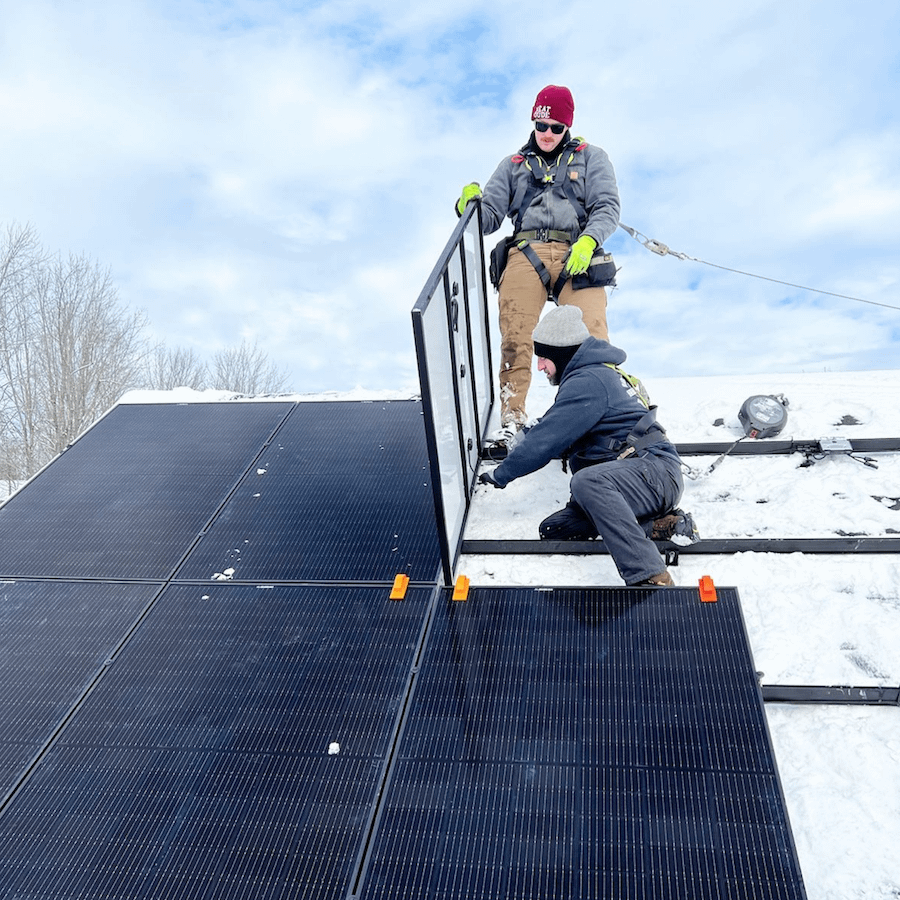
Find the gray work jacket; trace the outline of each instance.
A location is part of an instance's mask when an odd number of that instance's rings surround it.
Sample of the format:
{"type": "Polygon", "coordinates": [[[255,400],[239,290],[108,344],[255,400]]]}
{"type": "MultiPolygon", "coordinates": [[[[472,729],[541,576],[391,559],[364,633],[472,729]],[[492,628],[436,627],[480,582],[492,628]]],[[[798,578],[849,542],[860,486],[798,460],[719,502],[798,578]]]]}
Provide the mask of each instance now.
{"type": "Polygon", "coordinates": [[[571,138],[560,145],[560,152],[552,164],[548,164],[537,152],[532,140],[519,152],[502,160],[484,188],[482,203],[482,220],[484,233],[489,234],[499,229],[506,215],[515,223],[521,212],[521,223],[517,231],[528,231],[544,229],[571,233],[573,242],[584,233],[592,237],[600,248],[619,226],[620,202],[613,167],[605,151],[578,138],[571,138]],[[538,188],[528,203],[528,187],[533,184],[538,188]]]}

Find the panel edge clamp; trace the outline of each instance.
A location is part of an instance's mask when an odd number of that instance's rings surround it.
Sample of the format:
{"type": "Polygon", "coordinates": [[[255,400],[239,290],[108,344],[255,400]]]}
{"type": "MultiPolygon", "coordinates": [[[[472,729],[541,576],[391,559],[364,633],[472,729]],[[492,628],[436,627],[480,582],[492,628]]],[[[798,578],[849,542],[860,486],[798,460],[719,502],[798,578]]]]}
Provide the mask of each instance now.
{"type": "Polygon", "coordinates": [[[699,588],[700,600],[703,602],[717,602],[717,597],[716,589],[712,579],[709,575],[703,575],[699,582],[699,588]]]}
{"type": "Polygon", "coordinates": [[[470,584],[470,580],[467,576],[461,575],[456,580],[452,599],[455,601],[466,601],[468,598],[470,584]]]}
{"type": "Polygon", "coordinates": [[[407,591],[410,579],[408,575],[402,574],[397,574],[395,578],[390,596],[390,600],[400,600],[404,599],[407,591]]]}

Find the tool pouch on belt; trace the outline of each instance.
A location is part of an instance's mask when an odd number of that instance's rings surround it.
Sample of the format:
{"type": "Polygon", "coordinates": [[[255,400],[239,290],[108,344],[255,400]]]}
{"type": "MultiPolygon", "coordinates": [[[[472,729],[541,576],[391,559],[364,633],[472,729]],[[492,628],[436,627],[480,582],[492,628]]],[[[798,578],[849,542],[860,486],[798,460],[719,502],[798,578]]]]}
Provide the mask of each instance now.
{"type": "Polygon", "coordinates": [[[515,243],[515,237],[511,235],[502,239],[491,252],[489,266],[489,275],[490,281],[494,288],[499,290],[499,286],[500,280],[507,264],[510,249],[515,243]]]}
{"type": "Polygon", "coordinates": [[[590,287],[615,286],[617,269],[611,253],[606,253],[601,246],[595,250],[592,260],[586,272],[572,277],[572,286],[574,290],[590,287]]]}

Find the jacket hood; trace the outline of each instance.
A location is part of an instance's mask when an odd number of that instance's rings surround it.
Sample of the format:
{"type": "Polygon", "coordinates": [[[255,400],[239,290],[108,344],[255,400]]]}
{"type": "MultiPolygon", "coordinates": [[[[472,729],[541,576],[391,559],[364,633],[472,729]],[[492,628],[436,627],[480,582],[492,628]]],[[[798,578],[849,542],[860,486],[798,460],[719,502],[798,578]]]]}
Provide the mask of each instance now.
{"type": "Polygon", "coordinates": [[[567,366],[562,374],[561,381],[579,368],[599,364],[610,364],[618,366],[625,362],[627,355],[624,351],[604,340],[589,337],[581,345],[567,366]]]}

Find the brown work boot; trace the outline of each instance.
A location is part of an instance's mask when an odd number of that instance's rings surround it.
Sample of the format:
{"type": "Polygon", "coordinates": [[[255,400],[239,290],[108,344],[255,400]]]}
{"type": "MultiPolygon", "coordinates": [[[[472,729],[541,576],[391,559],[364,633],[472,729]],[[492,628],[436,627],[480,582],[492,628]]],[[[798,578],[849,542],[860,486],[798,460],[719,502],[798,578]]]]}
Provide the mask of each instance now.
{"type": "Polygon", "coordinates": [[[672,587],[676,584],[667,569],[662,572],[632,586],[672,587]]]}
{"type": "Polygon", "coordinates": [[[692,515],[677,507],[666,515],[653,522],[651,538],[653,541],[670,543],[680,546],[687,546],[700,540],[700,536],[692,515]]]}

